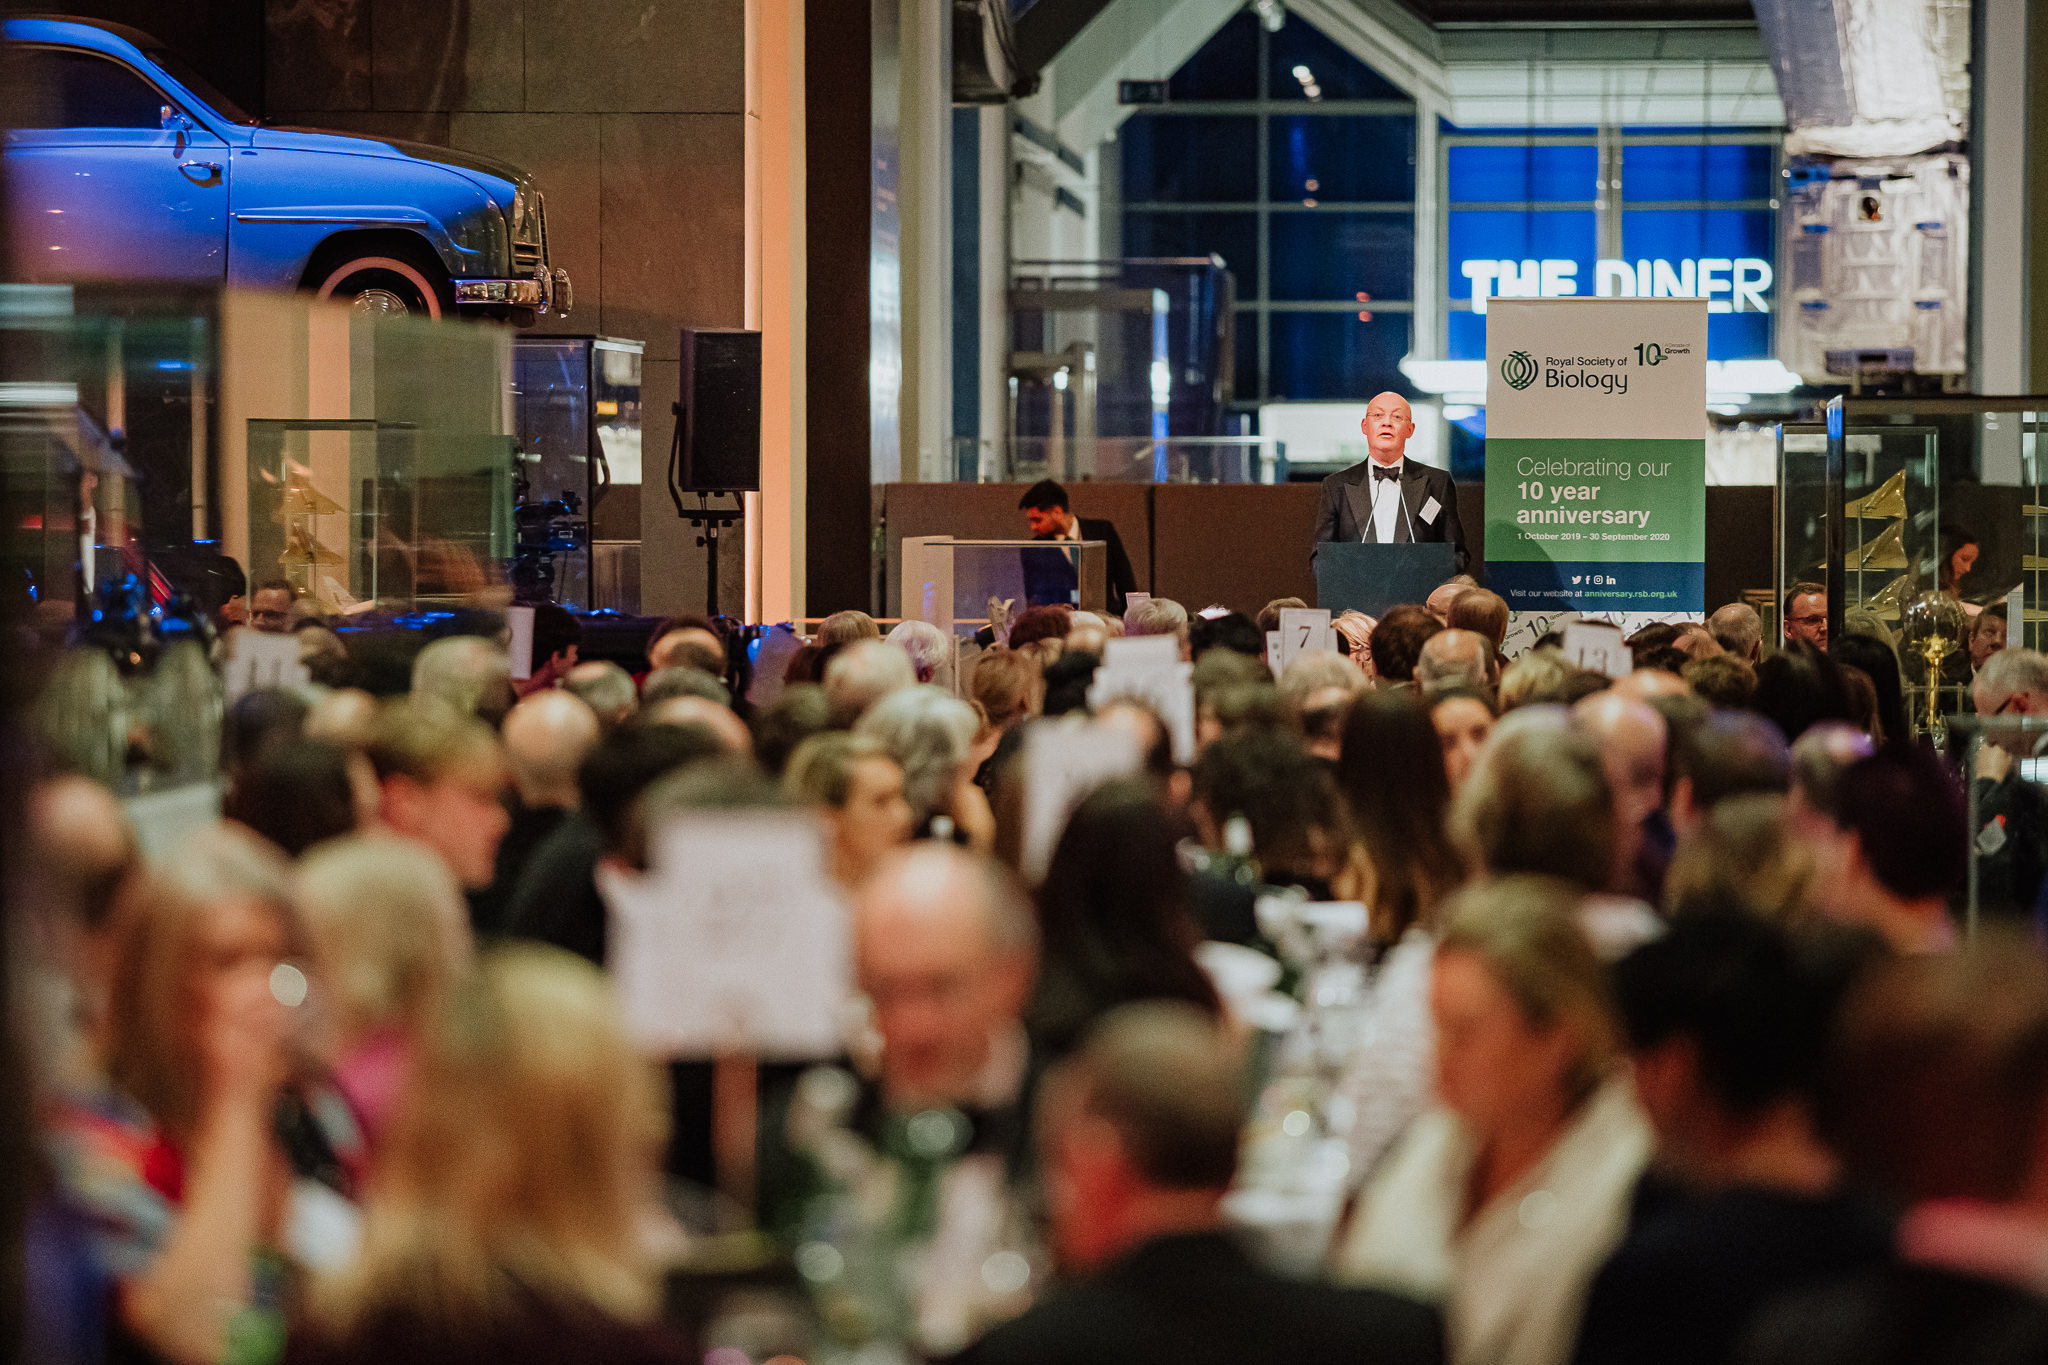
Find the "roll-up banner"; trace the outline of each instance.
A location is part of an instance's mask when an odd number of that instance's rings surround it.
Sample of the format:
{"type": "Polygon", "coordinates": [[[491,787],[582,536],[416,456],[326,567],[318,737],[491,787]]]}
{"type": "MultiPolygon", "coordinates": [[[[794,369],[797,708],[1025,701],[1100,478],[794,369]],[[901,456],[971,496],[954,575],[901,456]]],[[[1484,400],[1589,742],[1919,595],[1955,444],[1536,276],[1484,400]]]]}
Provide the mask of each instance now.
{"type": "Polygon", "coordinates": [[[1487,584],[1517,610],[1696,614],[1705,610],[1704,544],[1707,303],[1700,299],[1499,299],[1490,301],[1487,331],[1485,554],[1487,584]]]}

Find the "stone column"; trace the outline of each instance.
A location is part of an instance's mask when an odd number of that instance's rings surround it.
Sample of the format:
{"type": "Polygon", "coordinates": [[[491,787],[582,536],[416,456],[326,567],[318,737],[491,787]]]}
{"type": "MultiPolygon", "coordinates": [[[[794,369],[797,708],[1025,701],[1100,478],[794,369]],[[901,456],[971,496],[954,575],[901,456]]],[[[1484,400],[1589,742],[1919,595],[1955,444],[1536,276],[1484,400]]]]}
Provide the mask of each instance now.
{"type": "MultiPolygon", "coordinates": [[[[950,416],[952,369],[950,298],[951,260],[951,0],[899,0],[898,115],[898,202],[902,361],[896,478],[923,481],[945,478],[952,426],[950,416]]],[[[878,483],[886,472],[878,466],[875,472],[878,483]]]]}

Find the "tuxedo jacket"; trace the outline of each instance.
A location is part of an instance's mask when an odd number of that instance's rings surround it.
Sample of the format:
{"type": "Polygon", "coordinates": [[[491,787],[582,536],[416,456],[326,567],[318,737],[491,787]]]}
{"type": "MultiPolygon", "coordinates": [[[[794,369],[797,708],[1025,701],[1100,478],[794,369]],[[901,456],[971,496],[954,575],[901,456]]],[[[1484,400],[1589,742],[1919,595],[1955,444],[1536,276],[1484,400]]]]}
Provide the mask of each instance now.
{"type": "MultiPolygon", "coordinates": [[[[1396,508],[1392,543],[1450,542],[1455,548],[1456,571],[1466,572],[1470,558],[1458,512],[1455,485],[1448,472],[1406,459],[1398,482],[1404,510],[1396,508]]],[[[1323,479],[1314,543],[1358,543],[1372,520],[1373,485],[1371,460],[1365,461],[1323,479]]]]}

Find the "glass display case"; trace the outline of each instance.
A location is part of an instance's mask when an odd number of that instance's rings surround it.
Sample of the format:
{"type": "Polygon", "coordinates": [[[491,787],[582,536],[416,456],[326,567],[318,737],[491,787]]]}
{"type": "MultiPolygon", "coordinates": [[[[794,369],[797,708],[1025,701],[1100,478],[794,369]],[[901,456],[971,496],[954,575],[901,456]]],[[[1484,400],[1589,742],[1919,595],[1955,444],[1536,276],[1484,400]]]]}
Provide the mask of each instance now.
{"type": "Polygon", "coordinates": [[[1099,541],[1049,542],[1029,540],[958,540],[949,536],[923,536],[903,538],[902,618],[924,620],[951,634],[959,623],[978,625],[987,621],[991,599],[1011,602],[1019,614],[1029,606],[1058,603],[1100,613],[1107,604],[1107,542],[1099,541]]]}
{"type": "Polygon", "coordinates": [[[300,301],[243,298],[224,331],[222,462],[224,549],[255,583],[282,578],[327,614],[448,608],[498,609],[511,600],[507,580],[513,557],[516,442],[511,432],[512,342],[508,330],[337,312],[300,301]]]}
{"type": "Polygon", "coordinates": [[[1819,583],[1828,589],[1831,640],[1848,633],[1875,635],[1898,651],[1908,708],[1917,729],[1940,728],[1941,718],[1970,710],[1969,683],[1988,652],[2007,641],[2040,649],[2048,602],[2048,494],[2041,488],[2048,398],[1931,397],[1838,399],[1821,423],[1783,425],[1779,431],[1776,593],[1766,620],[1767,639],[1782,639],[1781,609],[1787,593],[1799,583],[1819,583]]]}
{"type": "Polygon", "coordinates": [[[514,429],[520,452],[515,486],[517,542],[512,578],[523,600],[550,600],[578,609],[638,610],[637,561],[640,527],[643,342],[594,336],[521,336],[514,339],[514,429]]]}
{"type": "Polygon", "coordinates": [[[210,608],[240,590],[239,575],[218,572],[216,490],[211,479],[213,370],[210,301],[186,289],[0,285],[0,323],[9,333],[11,381],[0,387],[0,447],[11,577],[46,613],[67,613],[105,583],[129,575],[154,576],[157,601],[183,590],[210,608]]]}
{"type": "Polygon", "coordinates": [[[249,571],[253,583],[280,576],[329,614],[341,614],[366,602],[412,608],[416,597],[417,569],[409,552],[419,518],[419,487],[412,471],[418,432],[413,426],[365,420],[253,419],[248,426],[249,571]]]}
{"type": "Polygon", "coordinates": [[[410,424],[371,420],[253,419],[248,424],[248,494],[251,581],[281,576],[330,614],[349,614],[368,604],[399,610],[470,603],[497,575],[497,563],[511,557],[513,441],[509,436],[425,434],[410,424]]]}

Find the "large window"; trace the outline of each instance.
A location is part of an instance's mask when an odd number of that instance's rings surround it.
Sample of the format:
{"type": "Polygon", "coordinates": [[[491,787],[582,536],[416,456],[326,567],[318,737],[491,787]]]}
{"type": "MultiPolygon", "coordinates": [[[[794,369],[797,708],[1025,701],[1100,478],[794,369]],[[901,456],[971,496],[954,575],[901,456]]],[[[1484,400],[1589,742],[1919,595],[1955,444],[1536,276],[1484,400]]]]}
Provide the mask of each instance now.
{"type": "Polygon", "coordinates": [[[1488,298],[1514,295],[1704,297],[1710,302],[1709,357],[1718,360],[1769,358],[1778,296],[1774,242],[1781,133],[1774,129],[1599,128],[1458,130],[1446,124],[1440,135],[1447,203],[1445,213],[1446,357],[1482,360],[1485,350],[1483,307],[1488,298]]]}
{"type": "Polygon", "coordinates": [[[1386,388],[1408,389],[1397,364],[1410,348],[1415,246],[1416,126],[1413,105],[1397,89],[1292,13],[1278,32],[1267,32],[1250,12],[1241,12],[1171,77],[1169,105],[1136,111],[1120,128],[1124,253],[1128,256],[1220,255],[1235,275],[1237,299],[1236,402],[1243,409],[1265,401],[1364,398],[1386,388]]]}

